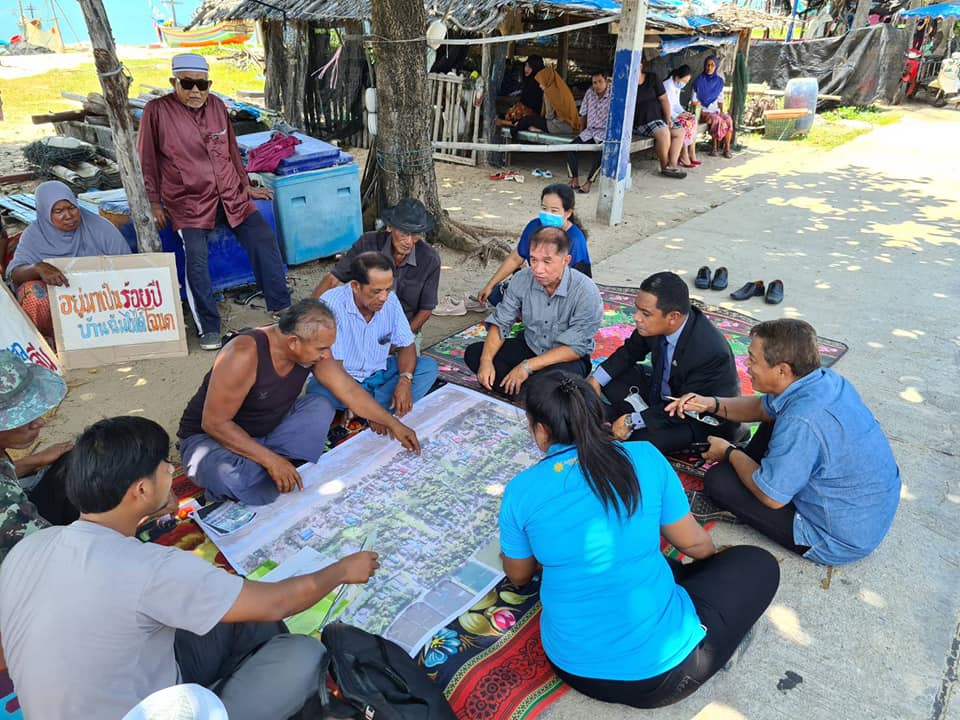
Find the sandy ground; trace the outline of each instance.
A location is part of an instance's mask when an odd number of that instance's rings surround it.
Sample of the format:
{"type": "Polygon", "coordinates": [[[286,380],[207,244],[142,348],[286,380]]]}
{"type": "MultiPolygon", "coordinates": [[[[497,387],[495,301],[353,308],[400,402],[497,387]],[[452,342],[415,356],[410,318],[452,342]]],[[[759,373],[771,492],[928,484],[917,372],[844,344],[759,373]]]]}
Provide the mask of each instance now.
{"type": "MultiPolygon", "coordinates": [[[[751,190],[750,178],[776,172],[777,168],[812,154],[800,144],[770,142],[750,137],[746,149],[731,160],[704,157],[704,165],[681,182],[656,175],[654,160],[634,158],[633,187],[628,194],[623,224],[613,227],[600,226],[595,220],[597,193],[579,197],[577,210],[587,226],[592,259],[595,264],[657,231],[664,231],[751,190]]],[[[181,412],[213,362],[214,354],[199,350],[195,336],[189,336],[190,354],[187,358],[143,361],[130,364],[69,372],[70,393],[43,436],[44,444],[68,439],[99,418],[130,413],[149,415],[174,434],[181,412]]],[[[515,154],[514,168],[525,175],[524,184],[488,180],[491,169],[436,163],[442,205],[456,220],[504,230],[506,234],[518,236],[523,226],[539,212],[540,192],[548,183],[565,179],[561,156],[546,164],[541,156],[528,161],[515,154]],[[552,181],[532,176],[535,166],[554,172],[552,181]]],[[[496,261],[482,267],[480,260],[440,247],[442,259],[441,296],[477,292],[497,267],[496,261]]],[[[291,268],[289,278],[294,298],[307,297],[333,262],[329,259],[291,268]]],[[[224,331],[271,322],[265,311],[237,305],[228,299],[220,305],[224,331]]],[[[432,318],[423,329],[425,346],[482,319],[481,313],[464,317],[432,318]]],[[[638,284],[642,275],[625,277],[624,282],[638,284]]]]}

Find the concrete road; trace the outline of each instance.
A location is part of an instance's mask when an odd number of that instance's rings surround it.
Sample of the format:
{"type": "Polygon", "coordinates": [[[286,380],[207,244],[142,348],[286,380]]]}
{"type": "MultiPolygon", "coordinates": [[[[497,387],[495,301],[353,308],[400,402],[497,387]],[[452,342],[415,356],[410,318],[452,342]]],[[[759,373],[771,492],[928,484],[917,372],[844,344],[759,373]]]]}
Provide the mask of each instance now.
{"type": "MultiPolygon", "coordinates": [[[[692,279],[700,265],[729,267],[731,290],[750,280],[782,278],[786,291],[783,305],[766,306],[760,298],[734,304],[726,294],[700,290],[702,299],[763,318],[803,317],[822,335],[848,343],[850,351],[834,368],[852,381],[887,432],[900,465],[904,484],[900,509],[888,538],[869,559],[831,570],[789,555],[747,528],[722,524],[713,531],[718,543],[752,543],[768,547],[782,563],[782,585],[738,667],[720,673],[689,700],[655,712],[597,703],[572,691],[544,714],[547,720],[655,717],[668,720],[804,718],[808,720],[960,718],[960,702],[949,704],[956,688],[960,594],[960,434],[958,430],[960,339],[958,300],[960,296],[960,113],[925,110],[797,165],[752,180],[753,190],[665,233],[649,237],[593,268],[599,283],[633,283],[650,273],[667,268],[692,279]]],[[[718,192],[736,173],[716,176],[718,192]]]]}

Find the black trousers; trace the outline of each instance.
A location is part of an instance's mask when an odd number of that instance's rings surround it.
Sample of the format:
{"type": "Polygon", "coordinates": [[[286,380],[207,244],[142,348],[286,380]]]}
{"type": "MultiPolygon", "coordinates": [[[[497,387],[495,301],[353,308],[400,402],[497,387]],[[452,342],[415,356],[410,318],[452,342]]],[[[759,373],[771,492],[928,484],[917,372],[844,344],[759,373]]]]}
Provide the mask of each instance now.
{"type": "Polygon", "coordinates": [[[54,526],[68,525],[79,518],[79,511],[68,499],[66,493],[66,477],[67,465],[70,453],[66,453],[45,469],[36,485],[27,492],[28,499],[35,505],[40,516],[54,526]]]}
{"type": "MultiPolygon", "coordinates": [[[[566,154],[566,161],[569,178],[579,178],[579,159],[577,151],[571,151],[566,154]]],[[[601,166],[602,158],[602,152],[591,153],[594,159],[591,169],[587,177],[588,182],[593,183],[597,180],[601,166]]],[[[581,140],[579,136],[570,142],[573,144],[582,144],[586,143],[599,144],[603,141],[593,140],[581,140]]]]}
{"type": "Polygon", "coordinates": [[[515,125],[511,130],[512,139],[516,141],[518,132],[527,130],[531,127],[535,127],[544,132],[548,132],[547,122],[545,118],[539,115],[529,115],[517,121],[515,125]]]}
{"type": "Polygon", "coordinates": [[[768,551],[752,546],[736,546],[705,560],[686,565],[670,561],[676,582],[687,590],[707,635],[696,648],[677,666],[655,677],[633,681],[621,681],[579,677],[554,667],[559,677],[580,692],[598,700],[641,708],[655,708],[673,704],[691,695],[729,660],[748,631],[760,617],[772,600],[779,585],[780,574],[778,561],[768,551]]]}
{"type": "MultiPolygon", "coordinates": [[[[500,384],[509,372],[524,361],[536,357],[537,354],[530,349],[521,336],[507,339],[494,357],[494,366],[496,375],[494,383],[495,392],[504,393],[500,384]]],[[[557,364],[545,369],[551,371],[561,371],[585,377],[589,374],[591,366],[589,356],[584,356],[575,361],[557,364]]],[[[479,370],[481,356],[484,345],[483,341],[469,345],[466,349],[464,355],[465,364],[475,373],[479,370]]]]}
{"type": "MultiPolygon", "coordinates": [[[[796,509],[792,502],[779,509],[774,510],[763,505],[742,482],[730,463],[721,462],[714,465],[706,474],[704,481],[704,489],[716,505],[733,513],[743,522],[790,551],[802,555],[809,551],[810,547],[794,543],[793,526],[796,509]]],[[[768,448],[773,429],[773,423],[762,423],[744,450],[757,464],[761,461],[768,448]]]]}
{"type": "MultiPolygon", "coordinates": [[[[682,420],[668,415],[663,411],[665,403],[650,403],[650,407],[642,413],[646,427],[632,433],[630,440],[647,440],[665,454],[679,451],[689,447],[692,443],[705,441],[710,434],[734,441],[746,435],[746,429],[738,423],[723,423],[714,427],[685,416],[682,420]]],[[[633,413],[635,409],[623,399],[636,387],[646,402],[650,398],[651,370],[645,366],[635,365],[611,379],[603,389],[603,394],[611,404],[606,407],[607,419],[612,422],[623,415],[633,413]]]]}

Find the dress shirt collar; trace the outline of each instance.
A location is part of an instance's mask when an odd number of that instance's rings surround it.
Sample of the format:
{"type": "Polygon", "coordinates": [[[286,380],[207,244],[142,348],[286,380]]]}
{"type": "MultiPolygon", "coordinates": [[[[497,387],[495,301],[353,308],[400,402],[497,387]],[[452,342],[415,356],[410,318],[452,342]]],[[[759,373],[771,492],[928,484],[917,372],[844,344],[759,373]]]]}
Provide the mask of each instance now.
{"type": "Polygon", "coordinates": [[[669,335],[665,336],[667,343],[671,346],[675,348],[683,331],[689,320],[689,315],[687,315],[684,320],[680,327],[674,332],[669,335]]]}
{"type": "Polygon", "coordinates": [[[796,380],[792,383],[781,393],[777,395],[770,393],[768,394],[771,407],[776,413],[780,413],[792,396],[802,393],[810,386],[821,380],[826,374],[826,369],[820,368],[796,380]]]}
{"type": "MultiPolygon", "coordinates": [[[[568,265],[564,270],[562,277],[553,295],[547,297],[566,297],[569,291],[571,280],[570,278],[571,270],[568,265]]],[[[538,283],[531,273],[531,277],[535,287],[545,294],[547,294],[545,287],[538,283]]]]}

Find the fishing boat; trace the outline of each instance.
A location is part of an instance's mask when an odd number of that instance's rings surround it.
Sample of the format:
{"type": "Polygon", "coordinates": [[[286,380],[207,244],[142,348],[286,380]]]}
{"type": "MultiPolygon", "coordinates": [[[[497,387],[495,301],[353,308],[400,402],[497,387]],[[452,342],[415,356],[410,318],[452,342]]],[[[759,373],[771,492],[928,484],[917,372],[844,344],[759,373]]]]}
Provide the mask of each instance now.
{"type": "Polygon", "coordinates": [[[159,39],[165,46],[173,48],[184,48],[246,43],[254,33],[255,29],[253,22],[239,21],[223,21],[210,26],[198,27],[187,30],[173,25],[155,23],[159,39]]]}

